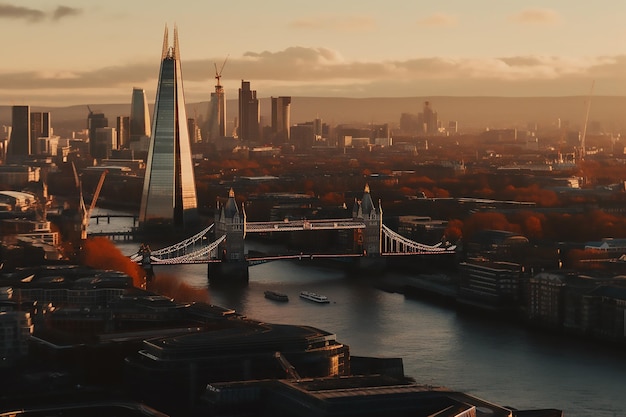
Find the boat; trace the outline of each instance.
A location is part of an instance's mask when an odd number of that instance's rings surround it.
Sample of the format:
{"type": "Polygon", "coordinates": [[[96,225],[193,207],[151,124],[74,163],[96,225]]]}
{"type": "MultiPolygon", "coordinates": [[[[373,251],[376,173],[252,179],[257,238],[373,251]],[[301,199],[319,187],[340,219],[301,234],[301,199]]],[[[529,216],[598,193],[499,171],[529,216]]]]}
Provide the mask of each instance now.
{"type": "Polygon", "coordinates": [[[270,290],[266,290],[264,293],[265,297],[272,300],[285,302],[288,301],[288,296],[285,294],[278,292],[270,290]]]}
{"type": "Polygon", "coordinates": [[[324,295],[317,294],[313,292],[303,291],[299,294],[301,298],[305,299],[319,303],[328,303],[330,302],[328,298],[324,295]]]}

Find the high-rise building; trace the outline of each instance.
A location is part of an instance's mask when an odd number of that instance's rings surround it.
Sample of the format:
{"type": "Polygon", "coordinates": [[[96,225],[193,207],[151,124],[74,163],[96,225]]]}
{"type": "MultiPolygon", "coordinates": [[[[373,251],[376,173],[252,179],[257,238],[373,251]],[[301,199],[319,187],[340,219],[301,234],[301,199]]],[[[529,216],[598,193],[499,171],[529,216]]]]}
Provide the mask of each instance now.
{"type": "Polygon", "coordinates": [[[239,114],[238,121],[239,125],[238,130],[238,136],[241,140],[251,142],[257,142],[260,138],[260,106],[259,101],[256,96],[256,90],[250,90],[250,82],[242,80],[242,84],[239,90],[239,114]]]}
{"type": "Polygon", "coordinates": [[[290,113],[291,97],[285,96],[271,98],[272,111],[271,115],[272,119],[271,127],[273,136],[276,143],[288,142],[290,138],[290,113]]]}
{"type": "Polygon", "coordinates": [[[106,155],[100,154],[98,153],[96,139],[96,130],[99,128],[108,127],[108,120],[103,113],[94,113],[90,108],[88,118],[88,132],[89,152],[92,157],[97,159],[101,159],[106,158],[106,155]]]}
{"type": "Polygon", "coordinates": [[[174,46],[168,46],[168,31],[166,26],[164,37],[160,69],[153,115],[152,133],[149,148],[139,218],[140,225],[145,228],[152,226],[171,226],[179,230],[194,227],[198,219],[196,193],[190,141],[188,133],[179,50],[178,32],[174,27],[174,46]]]}
{"type": "Polygon", "coordinates": [[[116,122],[117,137],[117,141],[115,149],[128,149],[130,140],[130,117],[126,116],[118,116],[116,122]]]}
{"type": "MultiPolygon", "coordinates": [[[[211,93],[209,107],[207,126],[207,137],[208,141],[213,142],[218,138],[226,136],[226,115],[225,94],[224,89],[220,82],[221,76],[221,69],[219,72],[216,66],[216,73],[215,77],[217,81],[215,87],[215,92],[211,93]]],[[[226,60],[222,66],[222,71],[226,62],[226,60]]]]}
{"type": "Polygon", "coordinates": [[[104,159],[109,158],[113,149],[116,149],[117,135],[116,129],[111,127],[103,127],[96,129],[94,149],[96,150],[96,154],[101,156],[97,158],[104,159]]]}
{"type": "Polygon", "coordinates": [[[12,106],[12,128],[7,150],[7,162],[12,163],[20,163],[31,154],[31,139],[30,134],[31,130],[30,121],[30,107],[26,105],[27,106],[12,106]]]}
{"type": "Polygon", "coordinates": [[[48,138],[52,136],[52,130],[50,124],[50,112],[31,112],[30,117],[30,132],[31,150],[31,154],[36,155],[43,153],[45,149],[45,140],[42,141],[41,138],[48,138]]]}
{"type": "Polygon", "coordinates": [[[144,89],[135,87],[134,86],[132,94],[131,102],[130,125],[129,124],[130,134],[129,138],[131,142],[138,142],[142,136],[151,137],[151,130],[149,110],[144,89]]]}
{"type": "Polygon", "coordinates": [[[196,120],[196,119],[192,118],[188,118],[187,120],[188,132],[191,144],[192,143],[198,143],[202,141],[202,138],[200,129],[196,120]]]}
{"type": "Polygon", "coordinates": [[[438,116],[437,112],[433,111],[429,101],[425,101],[423,109],[423,119],[424,133],[430,134],[434,134],[438,133],[438,116]]]}

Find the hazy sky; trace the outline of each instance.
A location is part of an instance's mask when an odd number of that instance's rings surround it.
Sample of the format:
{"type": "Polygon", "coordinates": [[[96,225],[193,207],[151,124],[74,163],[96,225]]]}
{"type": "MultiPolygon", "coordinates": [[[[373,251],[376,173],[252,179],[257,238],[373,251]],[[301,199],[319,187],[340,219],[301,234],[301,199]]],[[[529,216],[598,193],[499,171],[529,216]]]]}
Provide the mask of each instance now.
{"type": "Polygon", "coordinates": [[[284,95],[297,96],[384,97],[403,96],[563,96],[588,94],[594,81],[594,95],[626,95],[626,0],[447,0],[431,1],[399,0],[325,0],[309,1],[287,0],[162,1],[150,0],[0,0],[0,25],[3,42],[3,58],[0,65],[0,104],[56,105],[129,102],[133,86],[145,88],[150,102],[154,100],[164,27],[178,25],[186,102],[206,101],[214,89],[215,63],[219,68],[228,56],[221,78],[228,98],[235,99],[242,79],[248,80],[259,97],[284,95]]]}

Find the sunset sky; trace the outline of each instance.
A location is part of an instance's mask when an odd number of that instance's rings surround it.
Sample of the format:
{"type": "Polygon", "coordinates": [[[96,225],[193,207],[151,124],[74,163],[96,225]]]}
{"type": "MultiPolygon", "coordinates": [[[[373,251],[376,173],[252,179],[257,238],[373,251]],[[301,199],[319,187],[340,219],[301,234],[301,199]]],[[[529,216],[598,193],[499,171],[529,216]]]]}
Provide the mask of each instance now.
{"type": "Polygon", "coordinates": [[[250,81],[258,96],[418,97],[431,96],[565,96],[589,94],[593,82],[595,95],[626,95],[626,0],[549,0],[539,1],[471,0],[410,1],[406,0],[323,0],[303,2],[282,0],[246,1],[60,0],[54,3],[47,0],[0,0],[0,25],[3,41],[3,58],[0,67],[0,105],[62,105],[130,102],[133,86],[145,88],[149,102],[154,100],[164,27],[178,25],[186,102],[207,101],[215,83],[215,63],[219,68],[228,56],[221,78],[228,99],[235,99],[242,79],[250,81]]]}

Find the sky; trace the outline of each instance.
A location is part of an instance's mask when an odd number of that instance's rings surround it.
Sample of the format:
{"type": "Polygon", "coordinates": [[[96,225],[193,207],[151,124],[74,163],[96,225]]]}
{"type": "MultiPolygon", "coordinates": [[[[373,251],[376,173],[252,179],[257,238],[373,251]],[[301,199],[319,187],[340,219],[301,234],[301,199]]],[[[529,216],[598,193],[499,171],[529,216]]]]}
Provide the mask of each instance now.
{"type": "Polygon", "coordinates": [[[178,28],[181,62],[186,103],[208,101],[215,84],[216,71],[220,71],[227,99],[236,99],[242,80],[250,81],[259,98],[272,96],[345,97],[514,96],[551,96],[626,95],[626,0],[445,0],[433,1],[397,0],[263,0],[239,0],[217,1],[183,0],[158,1],[150,0],[0,0],[0,31],[3,41],[3,57],[0,61],[0,105],[63,106],[68,105],[130,102],[133,87],[145,88],[149,102],[154,101],[165,25],[178,28]]]}

